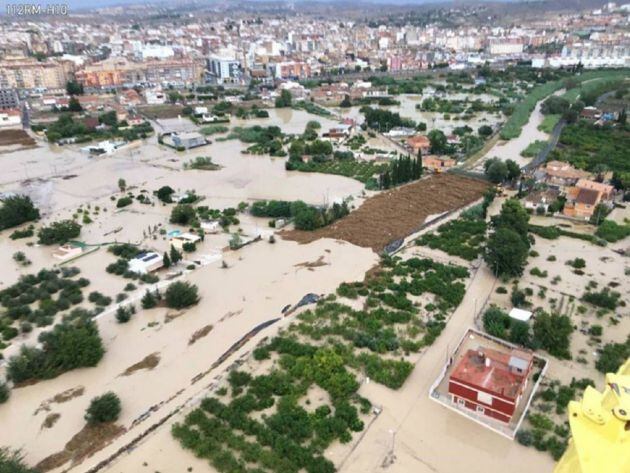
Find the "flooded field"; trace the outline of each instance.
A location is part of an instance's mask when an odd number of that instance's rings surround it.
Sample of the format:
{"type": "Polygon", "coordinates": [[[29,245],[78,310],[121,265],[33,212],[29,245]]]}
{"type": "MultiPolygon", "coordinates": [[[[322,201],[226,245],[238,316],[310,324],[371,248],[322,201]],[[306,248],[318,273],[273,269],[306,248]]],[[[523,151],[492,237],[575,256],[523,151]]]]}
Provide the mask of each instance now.
{"type": "MultiPolygon", "coordinates": [[[[404,118],[409,118],[417,122],[421,122],[426,123],[428,132],[434,129],[441,129],[447,135],[451,133],[454,128],[467,125],[476,130],[482,125],[488,125],[493,126],[504,120],[501,115],[484,112],[477,113],[469,120],[463,120],[459,114],[451,114],[451,119],[445,119],[445,113],[423,111],[416,108],[428,96],[409,94],[394,96],[393,99],[399,101],[401,105],[385,106],[380,107],[400,114],[404,118]]],[[[351,118],[361,122],[364,116],[360,113],[360,106],[353,106],[348,108],[342,108],[336,107],[331,109],[344,118],[351,118]]],[[[452,100],[468,100],[472,101],[478,99],[484,102],[489,102],[497,99],[487,95],[477,95],[460,93],[458,94],[448,94],[445,98],[452,100]]],[[[371,105],[375,107],[378,105],[371,105]]]]}
{"type": "MultiPolygon", "coordinates": [[[[155,136],[106,156],[91,157],[74,145],[60,147],[37,141],[38,148],[0,153],[0,192],[28,193],[42,212],[42,223],[87,215],[91,222],[84,224],[79,239],[86,244],[84,255],[72,262],[90,282],[86,292],[97,291],[113,298],[124,292],[129,280],[104,271],[117,258],[100,245],[116,242],[130,242],[162,254],[171,247],[166,233],[183,228],[168,223],[172,206],[161,203],[152,193],[167,184],[178,193],[194,190],[210,208],[222,209],[263,199],[301,200],[316,206],[347,198],[357,210],[328,228],[306,235],[276,233],[275,244],[267,240],[276,230],[269,228],[267,220],[239,212],[239,223],[231,228],[249,239],[262,234],[261,240],[234,252],[228,249],[230,233],[207,234],[193,255],[186,255],[178,275],[160,271],[160,289],[174,279],[183,279],[198,285],[201,303],[184,311],[161,308],[141,310],[125,325],[115,319],[116,302],[95,318],[107,352],[97,367],[77,369],[51,379],[14,389],[8,402],[0,406],[0,444],[22,450],[29,465],[44,462],[53,471],[85,471],[131,444],[135,447],[102,470],[116,473],[132,471],[212,471],[209,466],[181,448],[171,436],[170,426],[201,400],[235,360],[246,356],[260,339],[275,334],[293,319],[282,311],[308,294],[324,295],[333,292],[341,282],[360,281],[378,261],[378,252],[391,241],[417,231],[429,219],[465,206],[482,196],[486,183],[452,175],[434,176],[385,193],[366,193],[362,182],[339,176],[285,171],[285,159],[243,154],[247,144],[213,135],[211,144],[181,153],[159,144],[155,136]],[[84,428],[84,411],[93,397],[112,390],[121,398],[123,410],[111,445],[98,445],[88,458],[71,457],[71,439],[84,428]],[[235,352],[224,364],[213,366],[227,350],[253,328],[274,320],[235,352]],[[218,170],[184,170],[184,163],[198,156],[211,157],[218,170]],[[115,202],[127,192],[146,195],[151,204],[136,202],[119,210],[115,202]],[[133,443],[154,426],[156,430],[140,443],[133,443]],[[121,177],[126,181],[125,193],[118,190],[121,177]]],[[[401,390],[395,393],[375,383],[361,385],[360,393],[385,410],[367,425],[364,438],[351,449],[348,445],[335,445],[326,454],[341,471],[462,471],[473,457],[483,471],[498,471],[496,465],[514,465],[514,471],[526,471],[522,458],[527,456],[528,471],[549,469],[550,458],[481,431],[455,414],[437,408],[425,395],[449,346],[471,322],[476,303],[492,291],[495,279],[482,267],[469,278],[467,295],[434,347],[418,358],[414,372],[401,390]],[[463,453],[456,458],[444,454],[445,443],[463,453]],[[395,458],[389,455],[395,437],[395,458]]],[[[22,276],[59,264],[52,254],[57,246],[39,246],[33,238],[10,240],[10,230],[0,233],[0,263],[5,269],[0,275],[0,289],[13,284],[22,276]],[[12,257],[21,250],[32,264],[20,267],[12,257]]],[[[278,125],[284,133],[302,133],[308,121],[317,120],[325,131],[337,121],[290,109],[270,109],[270,119],[233,120],[229,126],[278,125]]],[[[397,112],[433,127],[464,125],[454,120],[444,123],[414,108],[421,98],[404,96],[397,112]]],[[[35,345],[42,328],[36,327],[29,333],[20,333],[3,352],[5,359],[17,353],[22,344],[35,345]]],[[[149,285],[137,285],[122,304],[135,303],[136,307],[149,285]]],[[[164,116],[156,126],[157,131],[176,127],[180,118],[164,116]]],[[[404,249],[403,256],[417,255],[418,248],[404,249]]],[[[5,378],[6,362],[0,362],[0,378],[5,378]]],[[[352,117],[359,109],[354,107],[341,113],[352,117]]],[[[387,146],[379,137],[367,144],[387,146]]],[[[474,128],[487,121],[481,120],[467,123],[474,128]]],[[[184,121],[187,130],[199,128],[184,121]]]]}

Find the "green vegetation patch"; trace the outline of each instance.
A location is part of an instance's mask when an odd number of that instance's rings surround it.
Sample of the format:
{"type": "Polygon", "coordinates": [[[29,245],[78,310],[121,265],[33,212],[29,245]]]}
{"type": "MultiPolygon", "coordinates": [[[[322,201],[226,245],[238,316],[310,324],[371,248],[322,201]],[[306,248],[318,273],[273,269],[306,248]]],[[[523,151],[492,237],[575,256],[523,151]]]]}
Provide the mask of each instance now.
{"type": "Polygon", "coordinates": [[[471,261],[478,257],[482,250],[482,246],[485,240],[485,235],[487,226],[483,219],[468,218],[463,217],[444,224],[439,227],[435,233],[426,233],[416,240],[416,244],[424,246],[428,246],[433,249],[439,249],[450,255],[458,256],[469,261],[471,261]]]}
{"type": "Polygon", "coordinates": [[[366,309],[357,311],[329,296],[312,309],[300,314],[296,323],[288,327],[285,333],[257,347],[252,354],[255,360],[274,360],[273,365],[263,374],[253,376],[247,372],[232,370],[227,378],[228,386],[218,389],[215,396],[206,399],[180,423],[174,425],[172,432],[183,447],[208,460],[220,472],[246,471],[332,473],[336,467],[323,453],[334,442],[349,443],[354,433],[365,429],[363,417],[370,412],[371,402],[358,395],[358,377],[361,373],[393,389],[401,388],[414,366],[404,358],[407,354],[433,342],[445,325],[445,313],[460,302],[465,290],[461,280],[469,275],[466,269],[415,258],[404,261],[399,258],[385,258],[381,267],[361,283],[342,284],[337,291],[343,297],[364,298],[366,309]],[[425,293],[435,294],[435,315],[425,315],[407,298],[406,294],[419,295],[425,293]],[[326,394],[313,401],[313,389],[323,390],[326,394]]]}

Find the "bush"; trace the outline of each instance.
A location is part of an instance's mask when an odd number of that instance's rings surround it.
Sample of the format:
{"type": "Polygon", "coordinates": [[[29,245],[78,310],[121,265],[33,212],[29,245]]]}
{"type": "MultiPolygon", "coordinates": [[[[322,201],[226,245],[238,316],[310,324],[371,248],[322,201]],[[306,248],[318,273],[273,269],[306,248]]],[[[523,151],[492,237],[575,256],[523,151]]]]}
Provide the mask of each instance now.
{"type": "Polygon", "coordinates": [[[78,237],[81,230],[81,225],[71,220],[61,220],[63,221],[54,222],[47,226],[40,229],[38,233],[39,243],[46,245],[67,243],[70,239],[78,237]]]}
{"type": "Polygon", "coordinates": [[[620,295],[617,291],[611,291],[607,288],[605,288],[598,292],[587,292],[582,296],[582,300],[586,302],[590,303],[596,306],[601,307],[606,309],[615,310],[618,304],[620,295]]]}
{"type": "MultiPolygon", "coordinates": [[[[8,387],[6,383],[2,382],[0,382],[0,404],[4,403],[8,400],[10,396],[10,392],[8,387]]],[[[0,463],[0,471],[2,471],[2,467],[1,466],[2,464],[0,463]]]]}
{"type": "Polygon", "coordinates": [[[23,461],[22,456],[19,452],[15,452],[8,449],[4,447],[0,447],[0,472],[5,473],[37,473],[37,471],[26,466],[26,465],[23,461]]]}
{"type": "Polygon", "coordinates": [[[600,355],[595,364],[597,370],[603,373],[616,373],[621,365],[630,357],[630,337],[629,335],[625,343],[609,343],[604,346],[600,355]]]}
{"type": "Polygon", "coordinates": [[[92,399],[85,415],[85,420],[92,425],[116,421],[119,417],[121,410],[121,402],[118,396],[112,392],[108,392],[92,399]]]}
{"type": "Polygon", "coordinates": [[[9,378],[15,383],[19,383],[33,379],[50,379],[70,370],[81,367],[93,367],[99,362],[105,351],[96,325],[93,321],[83,318],[80,318],[59,324],[50,331],[41,333],[38,339],[42,348],[22,346],[19,354],[12,357],[8,360],[7,373],[9,378]]]}
{"type": "Polygon", "coordinates": [[[116,313],[116,318],[119,323],[127,323],[135,312],[135,308],[132,304],[128,306],[118,306],[116,313]]]}
{"type": "Polygon", "coordinates": [[[143,309],[150,309],[156,307],[161,298],[161,297],[157,291],[154,293],[147,290],[143,296],[141,300],[141,304],[143,309]]]}
{"type": "Polygon", "coordinates": [[[595,233],[596,236],[605,240],[609,242],[616,242],[625,238],[630,235],[630,225],[626,224],[624,225],[620,225],[615,222],[611,220],[604,220],[597,229],[595,233]]]}
{"type": "Polygon", "coordinates": [[[117,208],[122,208],[130,205],[133,203],[133,199],[131,197],[127,196],[121,198],[119,198],[116,205],[117,208]]]}
{"type": "Polygon", "coordinates": [[[198,295],[198,289],[196,285],[187,282],[180,281],[170,284],[165,293],[165,299],[167,307],[177,309],[182,309],[197,304],[200,299],[198,295]]]}

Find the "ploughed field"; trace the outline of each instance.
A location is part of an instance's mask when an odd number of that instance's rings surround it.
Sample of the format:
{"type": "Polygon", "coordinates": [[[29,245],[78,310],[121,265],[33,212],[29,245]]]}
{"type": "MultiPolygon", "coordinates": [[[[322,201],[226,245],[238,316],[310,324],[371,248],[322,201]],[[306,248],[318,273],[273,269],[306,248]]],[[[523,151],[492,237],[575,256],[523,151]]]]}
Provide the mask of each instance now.
{"type": "Polygon", "coordinates": [[[27,134],[24,130],[18,129],[9,129],[7,130],[0,130],[0,146],[10,146],[14,145],[33,146],[36,144],[35,140],[27,134]]]}
{"type": "Polygon", "coordinates": [[[345,217],[330,225],[315,231],[290,230],[282,233],[283,238],[304,243],[308,243],[321,238],[329,238],[347,241],[358,246],[371,248],[378,253],[393,241],[405,237],[418,230],[429,216],[453,210],[466,205],[480,198],[489,184],[481,180],[450,174],[440,174],[380,193],[366,200],[363,205],[345,217]]]}

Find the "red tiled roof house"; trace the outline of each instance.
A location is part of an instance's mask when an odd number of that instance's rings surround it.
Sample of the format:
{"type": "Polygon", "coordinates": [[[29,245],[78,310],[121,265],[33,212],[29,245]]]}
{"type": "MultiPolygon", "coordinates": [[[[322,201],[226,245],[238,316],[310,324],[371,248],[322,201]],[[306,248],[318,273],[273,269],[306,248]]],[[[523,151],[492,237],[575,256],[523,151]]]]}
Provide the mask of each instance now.
{"type": "Polygon", "coordinates": [[[508,423],[511,419],[514,413],[527,384],[528,376],[532,368],[533,356],[530,352],[514,349],[509,349],[505,352],[483,347],[475,350],[471,349],[467,351],[452,372],[449,379],[448,391],[454,404],[473,410],[480,415],[484,415],[508,423]]]}

